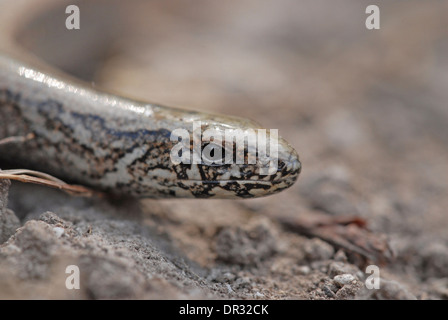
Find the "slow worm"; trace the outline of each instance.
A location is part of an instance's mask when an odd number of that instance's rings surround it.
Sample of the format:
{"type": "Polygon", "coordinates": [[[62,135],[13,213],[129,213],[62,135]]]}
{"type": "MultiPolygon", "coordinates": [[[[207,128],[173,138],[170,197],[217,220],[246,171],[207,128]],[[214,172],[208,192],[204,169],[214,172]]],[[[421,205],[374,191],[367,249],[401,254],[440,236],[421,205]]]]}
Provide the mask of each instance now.
{"type": "MultiPolygon", "coordinates": [[[[155,198],[252,198],[276,193],[289,187],[296,181],[301,169],[297,153],[285,140],[279,137],[277,156],[269,155],[271,160],[278,164],[274,173],[269,175],[260,173],[262,163],[230,163],[218,165],[203,163],[186,163],[174,164],[169,153],[178,142],[169,138],[174,129],[185,129],[192,137],[197,133],[193,131],[193,122],[201,122],[201,130],[213,129],[224,134],[224,130],[240,130],[243,134],[249,130],[259,130],[259,125],[249,120],[227,116],[188,111],[133,100],[100,91],[26,52],[16,41],[17,27],[34,18],[34,11],[27,9],[33,1],[18,0],[10,1],[0,0],[0,138],[34,134],[34,139],[19,143],[0,146],[0,158],[19,166],[42,171],[53,175],[115,194],[155,198]]],[[[251,155],[256,157],[259,150],[247,147],[243,150],[234,142],[223,144],[223,152],[244,151],[247,158],[251,155]]],[[[42,8],[51,7],[55,1],[43,0],[42,8]]],[[[211,141],[201,140],[201,148],[211,141]]],[[[198,151],[191,143],[192,154],[198,151]]]]}

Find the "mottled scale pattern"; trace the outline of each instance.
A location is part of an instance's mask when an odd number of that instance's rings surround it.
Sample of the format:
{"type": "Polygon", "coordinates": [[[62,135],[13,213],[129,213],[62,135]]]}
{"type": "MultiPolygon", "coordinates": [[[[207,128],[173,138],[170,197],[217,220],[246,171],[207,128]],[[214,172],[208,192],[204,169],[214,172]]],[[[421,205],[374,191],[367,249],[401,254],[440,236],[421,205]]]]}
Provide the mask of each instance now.
{"type": "MultiPolygon", "coordinates": [[[[295,182],[301,170],[301,164],[295,150],[281,137],[278,142],[278,157],[271,156],[271,160],[277,161],[279,167],[273,175],[260,175],[262,162],[254,163],[211,165],[204,162],[196,164],[176,164],[171,161],[170,153],[175,143],[169,138],[175,129],[185,129],[190,136],[190,154],[199,153],[193,142],[194,138],[199,138],[199,151],[210,142],[193,130],[193,123],[201,122],[201,130],[213,129],[224,134],[224,130],[240,130],[241,134],[262,128],[257,123],[243,118],[188,111],[133,100],[100,91],[22,52],[7,35],[7,30],[3,28],[0,32],[0,139],[16,136],[26,136],[32,132],[34,138],[25,142],[0,145],[0,161],[6,161],[16,168],[39,170],[70,182],[84,185],[113,194],[138,197],[161,198],[252,198],[276,193],[289,187],[295,182]]],[[[259,150],[246,147],[242,150],[233,141],[231,146],[222,143],[225,152],[234,151],[244,152],[246,161],[249,155],[257,156],[259,150]]]]}

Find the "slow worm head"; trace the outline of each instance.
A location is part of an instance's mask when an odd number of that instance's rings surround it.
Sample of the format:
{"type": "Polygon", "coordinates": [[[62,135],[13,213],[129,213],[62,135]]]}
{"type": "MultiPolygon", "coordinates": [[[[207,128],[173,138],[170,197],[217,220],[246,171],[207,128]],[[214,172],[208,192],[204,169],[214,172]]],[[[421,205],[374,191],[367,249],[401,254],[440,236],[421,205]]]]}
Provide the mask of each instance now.
{"type": "MultiPolygon", "coordinates": [[[[296,151],[272,130],[263,131],[257,123],[241,118],[188,111],[133,100],[100,91],[29,54],[17,44],[14,37],[23,18],[34,19],[27,7],[29,1],[22,0],[12,1],[0,1],[0,138],[33,134],[35,138],[20,144],[2,146],[0,158],[11,161],[16,165],[38,170],[113,193],[140,197],[250,198],[276,193],[290,187],[296,180],[302,168],[296,151]],[[268,143],[272,140],[275,145],[260,146],[263,137],[268,143]],[[186,160],[179,163],[173,160],[173,156],[186,160]],[[263,157],[265,147],[271,152],[263,157]],[[254,135],[258,143],[250,144],[254,135]],[[226,135],[233,136],[232,140],[225,139],[226,135]],[[206,154],[213,159],[204,158],[206,154]]],[[[56,1],[44,0],[42,8],[52,8],[56,1]]],[[[64,10],[60,9],[58,13],[64,16],[64,10]]],[[[106,5],[100,0],[96,5],[106,5]]]]}

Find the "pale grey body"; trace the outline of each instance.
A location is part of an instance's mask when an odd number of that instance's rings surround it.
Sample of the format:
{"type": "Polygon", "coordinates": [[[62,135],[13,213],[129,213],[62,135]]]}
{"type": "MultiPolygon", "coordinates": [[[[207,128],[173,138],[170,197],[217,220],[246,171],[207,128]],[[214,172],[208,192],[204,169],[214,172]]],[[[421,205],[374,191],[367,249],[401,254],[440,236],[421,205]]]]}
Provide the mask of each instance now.
{"type": "MultiPolygon", "coordinates": [[[[256,129],[259,125],[244,119],[193,112],[134,101],[98,91],[26,54],[16,44],[13,39],[14,29],[10,26],[1,29],[0,44],[0,139],[10,136],[24,136],[32,132],[36,138],[24,143],[4,146],[0,150],[0,158],[21,166],[40,170],[67,179],[113,193],[144,197],[175,197],[250,198],[279,192],[293,184],[300,172],[301,167],[296,151],[280,137],[278,155],[279,170],[273,175],[267,176],[260,175],[260,164],[231,164],[219,166],[211,166],[204,164],[173,164],[170,158],[170,151],[175,143],[170,140],[170,134],[175,129],[183,128],[192,133],[192,121],[201,121],[203,129],[212,128],[221,131],[227,129],[256,129]]],[[[4,1],[0,3],[5,8],[18,8],[16,14],[23,13],[27,1],[19,0],[15,6],[4,1]]]]}

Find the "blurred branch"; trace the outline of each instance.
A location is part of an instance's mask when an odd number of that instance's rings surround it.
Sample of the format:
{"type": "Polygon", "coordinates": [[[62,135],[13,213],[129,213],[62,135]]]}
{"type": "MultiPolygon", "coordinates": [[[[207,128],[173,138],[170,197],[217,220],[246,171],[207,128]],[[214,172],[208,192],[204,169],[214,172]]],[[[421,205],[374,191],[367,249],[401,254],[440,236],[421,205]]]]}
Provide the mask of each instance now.
{"type": "MultiPolygon", "coordinates": [[[[24,169],[2,170],[0,168],[0,179],[5,179],[19,181],[25,183],[30,183],[37,184],[53,188],[59,189],[73,195],[89,197],[96,193],[97,195],[101,194],[85,187],[77,185],[70,185],[59,179],[48,174],[36,171],[24,169]]],[[[12,143],[22,143],[35,138],[34,133],[30,133],[25,136],[13,136],[2,139],[0,139],[0,147],[12,143]]]]}
{"type": "Polygon", "coordinates": [[[75,195],[89,197],[96,193],[92,190],[83,186],[78,185],[74,185],[68,184],[63,181],[52,176],[41,172],[31,170],[23,169],[15,169],[11,170],[0,170],[0,179],[6,179],[18,181],[26,183],[32,183],[41,185],[62,190],[72,195],[75,195]]]}
{"type": "Polygon", "coordinates": [[[0,140],[0,146],[12,143],[22,143],[29,140],[34,139],[35,136],[34,133],[30,133],[25,136],[13,136],[6,138],[0,140]]]}

